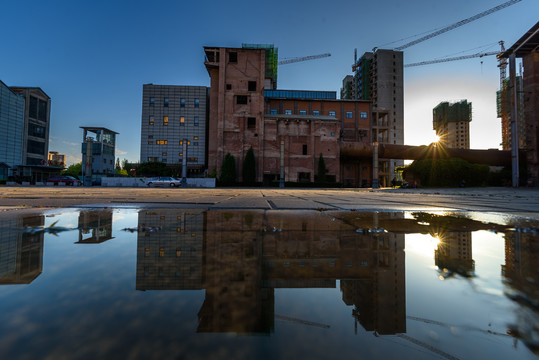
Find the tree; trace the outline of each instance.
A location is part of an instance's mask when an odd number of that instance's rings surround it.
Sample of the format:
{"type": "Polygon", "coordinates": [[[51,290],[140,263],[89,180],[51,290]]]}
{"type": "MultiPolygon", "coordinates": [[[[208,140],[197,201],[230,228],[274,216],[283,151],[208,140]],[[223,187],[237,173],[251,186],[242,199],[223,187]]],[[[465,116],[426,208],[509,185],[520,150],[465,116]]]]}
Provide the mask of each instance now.
{"type": "Polygon", "coordinates": [[[322,153],[320,153],[319,162],[318,160],[317,178],[317,182],[321,183],[325,183],[326,181],[326,176],[327,170],[324,159],[322,153]]]}
{"type": "Polygon", "coordinates": [[[117,173],[122,169],[120,164],[120,160],[118,157],[116,160],[115,169],[117,173]]]}
{"type": "Polygon", "coordinates": [[[80,175],[82,175],[82,163],[83,162],[71,165],[66,169],[61,172],[62,175],[68,176],[72,176],[77,178],[80,175]]]}
{"type": "Polygon", "coordinates": [[[167,176],[171,176],[171,169],[167,167],[165,163],[159,162],[145,162],[140,164],[137,170],[138,176],[146,177],[167,176]]]}
{"type": "Polygon", "coordinates": [[[254,152],[252,148],[253,147],[250,147],[246,154],[243,164],[243,181],[245,185],[254,185],[256,182],[256,168],[254,152]]]}
{"type": "Polygon", "coordinates": [[[223,163],[221,169],[221,175],[219,179],[222,185],[233,185],[236,181],[236,175],[235,160],[233,156],[229,153],[227,153],[224,158],[223,163]]]}

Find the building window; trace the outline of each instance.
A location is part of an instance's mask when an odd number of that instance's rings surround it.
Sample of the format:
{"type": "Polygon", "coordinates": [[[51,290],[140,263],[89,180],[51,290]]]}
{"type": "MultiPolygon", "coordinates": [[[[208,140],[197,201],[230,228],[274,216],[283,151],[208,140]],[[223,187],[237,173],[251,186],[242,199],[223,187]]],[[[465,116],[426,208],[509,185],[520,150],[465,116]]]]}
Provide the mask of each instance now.
{"type": "Polygon", "coordinates": [[[32,123],[28,123],[28,135],[31,136],[42,138],[44,139],[45,138],[46,128],[42,126],[37,125],[32,123]]]}
{"type": "Polygon", "coordinates": [[[305,144],[303,144],[302,149],[302,153],[303,155],[307,155],[307,145],[305,144]]]}
{"type": "Polygon", "coordinates": [[[37,119],[37,114],[38,100],[36,97],[30,96],[29,111],[29,117],[33,119],[37,119]]]}
{"type": "Polygon", "coordinates": [[[166,145],[168,144],[168,140],[157,140],[156,143],[158,145],[166,145]]]}
{"type": "Polygon", "coordinates": [[[163,106],[166,107],[170,106],[169,105],[169,99],[165,97],[164,100],[163,106]]]}
{"type": "Polygon", "coordinates": [[[334,111],[329,111],[329,116],[331,116],[335,117],[336,116],[336,112],[334,111]]]}
{"type": "Polygon", "coordinates": [[[313,115],[318,116],[320,115],[320,111],[316,110],[313,110],[313,115]]]}
{"type": "Polygon", "coordinates": [[[270,112],[270,114],[277,114],[277,112],[278,114],[277,109],[271,109],[270,112]]]}
{"type": "Polygon", "coordinates": [[[256,91],[257,83],[256,81],[248,81],[248,91],[256,91]]]}
{"type": "Polygon", "coordinates": [[[193,142],[193,146],[198,146],[198,142],[193,142]]]}
{"type": "Polygon", "coordinates": [[[183,108],[185,107],[185,98],[180,98],[180,107],[183,108]]]}
{"type": "Polygon", "coordinates": [[[368,117],[368,113],[366,112],[362,112],[364,111],[360,112],[360,118],[365,119],[369,118],[368,117]]]}
{"type": "Polygon", "coordinates": [[[229,63],[237,63],[237,52],[229,52],[229,63]]]}
{"type": "Polygon", "coordinates": [[[163,119],[163,126],[168,126],[168,116],[164,116],[163,119]]]}
{"type": "Polygon", "coordinates": [[[167,152],[163,152],[162,155],[162,156],[166,157],[167,156],[167,152]]]}
{"type": "Polygon", "coordinates": [[[353,112],[348,111],[345,115],[346,115],[346,118],[351,119],[353,118],[353,112]]]}
{"type": "Polygon", "coordinates": [[[158,161],[157,157],[148,157],[148,162],[154,162],[158,161]]]}
{"type": "Polygon", "coordinates": [[[198,136],[194,136],[193,138],[194,140],[198,140],[200,138],[198,136]]]}
{"type": "Polygon", "coordinates": [[[153,145],[153,141],[148,141],[148,145],[153,145]]]}
{"type": "Polygon", "coordinates": [[[226,90],[231,90],[232,89],[232,85],[230,84],[226,84],[226,90]]]}
{"type": "Polygon", "coordinates": [[[149,102],[149,106],[152,107],[154,106],[155,101],[154,97],[150,97],[149,102]]]}
{"type": "Polygon", "coordinates": [[[236,103],[241,105],[246,104],[247,104],[247,96],[245,95],[238,95],[236,101],[236,103]]]}
{"type": "Polygon", "coordinates": [[[307,111],[305,110],[300,110],[299,113],[299,115],[307,115],[307,111]]]}
{"type": "Polygon", "coordinates": [[[182,116],[180,118],[180,126],[185,126],[185,118],[186,117],[182,116]]]}
{"type": "Polygon", "coordinates": [[[106,159],[103,159],[103,160],[106,165],[106,159]]]}
{"type": "Polygon", "coordinates": [[[292,114],[292,110],[288,109],[286,109],[285,112],[286,115],[291,115],[292,114]]]}
{"type": "Polygon", "coordinates": [[[149,125],[154,125],[154,116],[152,115],[153,116],[149,116],[149,125]]]}
{"type": "Polygon", "coordinates": [[[247,123],[247,128],[250,129],[255,129],[256,127],[256,118],[250,117],[249,116],[247,123]]]}
{"type": "Polygon", "coordinates": [[[27,143],[27,152],[30,153],[44,155],[45,153],[45,143],[32,140],[28,140],[27,143]]]}
{"type": "Polygon", "coordinates": [[[165,253],[164,249],[162,246],[159,250],[159,257],[164,257],[165,253]]]}
{"type": "Polygon", "coordinates": [[[194,118],[194,126],[199,126],[199,118],[200,117],[196,116],[194,118]]]}
{"type": "Polygon", "coordinates": [[[149,248],[145,248],[144,252],[144,256],[147,257],[150,255],[150,250],[149,248]]]}

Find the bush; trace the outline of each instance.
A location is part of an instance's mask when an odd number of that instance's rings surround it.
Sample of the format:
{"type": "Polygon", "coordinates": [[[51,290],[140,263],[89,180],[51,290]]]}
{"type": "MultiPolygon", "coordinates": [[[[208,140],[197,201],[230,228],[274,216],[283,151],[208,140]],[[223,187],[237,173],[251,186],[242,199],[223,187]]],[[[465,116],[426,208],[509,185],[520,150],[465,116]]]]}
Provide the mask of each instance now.
{"type": "Polygon", "coordinates": [[[236,181],[236,175],[235,160],[233,156],[229,153],[227,153],[224,158],[223,163],[221,169],[221,175],[219,179],[220,184],[226,186],[233,185],[236,181]]]}
{"type": "Polygon", "coordinates": [[[172,170],[166,166],[166,164],[159,162],[143,162],[138,166],[137,171],[137,175],[141,177],[148,177],[167,176],[171,176],[172,170]]]}
{"type": "Polygon", "coordinates": [[[327,177],[326,179],[327,170],[324,159],[322,153],[320,153],[318,164],[317,175],[316,181],[319,183],[326,183],[327,177]]]}
{"type": "Polygon", "coordinates": [[[246,154],[243,164],[243,183],[248,186],[254,185],[256,181],[256,166],[254,152],[251,146],[246,154]]]}
{"type": "Polygon", "coordinates": [[[485,165],[472,164],[464,160],[456,158],[451,159],[429,159],[415,160],[405,171],[405,175],[411,173],[414,178],[419,178],[421,185],[426,186],[456,187],[464,185],[467,186],[484,186],[489,184],[489,167],[485,165]]]}

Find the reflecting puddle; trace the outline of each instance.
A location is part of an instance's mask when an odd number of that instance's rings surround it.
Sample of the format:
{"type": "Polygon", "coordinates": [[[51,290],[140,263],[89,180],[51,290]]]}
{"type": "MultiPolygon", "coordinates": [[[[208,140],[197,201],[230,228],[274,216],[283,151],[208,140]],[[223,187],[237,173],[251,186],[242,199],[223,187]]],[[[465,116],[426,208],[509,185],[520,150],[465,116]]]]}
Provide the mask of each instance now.
{"type": "Polygon", "coordinates": [[[538,224],[533,221],[482,214],[380,213],[314,211],[235,211],[106,209],[102,210],[57,210],[45,213],[3,214],[0,220],[0,358],[134,358],[245,359],[348,358],[415,359],[535,358],[539,355],[538,224]]]}

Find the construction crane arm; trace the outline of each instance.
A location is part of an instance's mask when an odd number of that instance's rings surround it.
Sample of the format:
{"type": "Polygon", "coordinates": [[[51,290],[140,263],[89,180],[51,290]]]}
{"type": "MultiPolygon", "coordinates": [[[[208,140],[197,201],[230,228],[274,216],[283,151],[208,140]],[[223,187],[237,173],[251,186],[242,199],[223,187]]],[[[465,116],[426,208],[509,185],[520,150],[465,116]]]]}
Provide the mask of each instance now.
{"type": "Polygon", "coordinates": [[[404,65],[404,67],[412,67],[426,65],[430,64],[447,62],[461,60],[473,58],[480,57],[490,56],[499,54],[499,52],[488,52],[484,53],[477,53],[475,54],[456,57],[453,57],[435,60],[425,61],[414,63],[404,65]]]}
{"type": "Polygon", "coordinates": [[[453,24],[431,33],[420,38],[403,45],[394,49],[399,51],[429,39],[471,22],[495,12],[504,8],[512,5],[523,0],[511,0],[495,7],[453,24]]]}
{"type": "Polygon", "coordinates": [[[302,57],[295,58],[284,60],[278,62],[278,65],[282,65],[299,62],[317,59],[331,56],[331,54],[329,53],[323,53],[325,54],[314,55],[302,57]]]}

